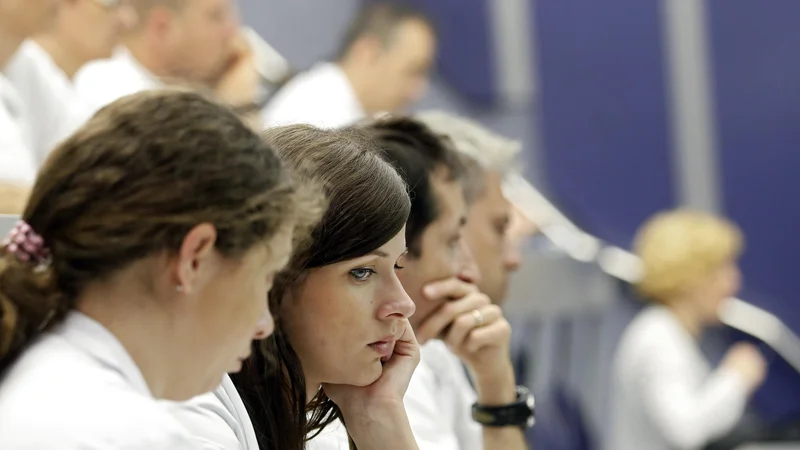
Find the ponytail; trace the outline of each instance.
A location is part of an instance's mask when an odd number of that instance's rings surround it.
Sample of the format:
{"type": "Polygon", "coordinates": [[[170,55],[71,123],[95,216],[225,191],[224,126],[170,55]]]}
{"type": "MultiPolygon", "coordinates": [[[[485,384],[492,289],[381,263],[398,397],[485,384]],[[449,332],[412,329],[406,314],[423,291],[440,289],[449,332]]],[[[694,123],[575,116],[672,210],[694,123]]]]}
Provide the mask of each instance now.
{"type": "Polygon", "coordinates": [[[24,222],[19,222],[9,235],[0,252],[0,375],[8,368],[29,343],[52,324],[63,320],[69,307],[57,290],[49,252],[42,238],[37,234],[24,222]]]}

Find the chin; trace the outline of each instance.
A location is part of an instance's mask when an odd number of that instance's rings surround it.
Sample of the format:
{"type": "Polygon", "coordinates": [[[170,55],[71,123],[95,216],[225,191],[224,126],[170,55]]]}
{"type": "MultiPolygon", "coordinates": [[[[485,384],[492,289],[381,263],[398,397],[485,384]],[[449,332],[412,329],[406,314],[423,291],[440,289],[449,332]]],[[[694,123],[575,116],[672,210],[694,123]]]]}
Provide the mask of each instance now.
{"type": "Polygon", "coordinates": [[[353,386],[362,387],[368,386],[374,383],[379,379],[383,372],[383,366],[379,360],[376,360],[376,362],[363,366],[361,370],[354,374],[350,382],[346,383],[353,386]]]}

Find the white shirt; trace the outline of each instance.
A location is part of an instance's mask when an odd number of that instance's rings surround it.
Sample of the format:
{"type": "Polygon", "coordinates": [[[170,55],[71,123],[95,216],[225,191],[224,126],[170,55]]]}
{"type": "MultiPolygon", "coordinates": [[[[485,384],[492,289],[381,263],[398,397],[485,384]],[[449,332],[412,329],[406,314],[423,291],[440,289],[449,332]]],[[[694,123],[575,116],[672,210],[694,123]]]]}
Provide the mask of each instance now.
{"type": "Polygon", "coordinates": [[[269,102],[262,112],[262,119],[265,126],[269,127],[296,124],[309,124],[324,128],[337,128],[350,125],[366,117],[366,113],[361,105],[349,80],[341,68],[334,63],[321,63],[304,73],[297,75],[281,88],[269,102]]]}
{"type": "Polygon", "coordinates": [[[11,83],[4,75],[0,74],[0,183],[8,182],[22,186],[29,186],[34,183],[37,171],[36,158],[33,149],[33,132],[27,117],[26,107],[18,93],[11,83]]]}
{"type": "Polygon", "coordinates": [[[207,448],[222,450],[259,450],[258,444],[254,429],[242,400],[231,379],[226,375],[218,388],[212,392],[183,403],[168,403],[168,409],[189,431],[193,435],[193,439],[207,448]]]}
{"type": "Polygon", "coordinates": [[[90,112],[78,96],[74,86],[62,69],[55,63],[47,52],[33,40],[25,41],[4,71],[16,89],[25,105],[29,121],[35,132],[33,136],[33,149],[36,157],[37,167],[41,165],[52,150],[64,139],[70,135],[91,116],[90,112]]]}
{"type": "Polygon", "coordinates": [[[612,393],[612,422],[607,449],[612,450],[682,450],[699,449],[714,439],[723,436],[734,427],[743,414],[748,395],[745,384],[738,374],[721,369],[712,372],[710,367],[693,338],[682,326],[674,315],[666,307],[650,307],[636,316],[623,335],[615,357],[612,393]]]}
{"type": "Polygon", "coordinates": [[[188,434],[151,394],[139,369],[116,337],[96,321],[78,312],[71,312],[63,323],[37,340],[15,363],[0,383],[0,447],[4,450],[118,450],[186,450],[199,448],[190,442],[188,434]]]}
{"type": "Polygon", "coordinates": [[[121,46],[117,49],[112,57],[108,59],[98,60],[88,63],[76,74],[74,83],[78,94],[93,112],[122,97],[143,91],[161,88],[163,84],[158,78],[138,62],[126,48],[121,46]]]}
{"type": "MultiPolygon", "coordinates": [[[[404,398],[404,403],[411,427],[420,450],[483,450],[482,427],[471,418],[471,405],[476,402],[477,396],[459,359],[446,346],[442,341],[432,340],[421,347],[421,360],[411,379],[409,387],[404,398]]],[[[345,450],[349,448],[347,434],[340,422],[330,426],[307,446],[307,450],[345,450]]]]}

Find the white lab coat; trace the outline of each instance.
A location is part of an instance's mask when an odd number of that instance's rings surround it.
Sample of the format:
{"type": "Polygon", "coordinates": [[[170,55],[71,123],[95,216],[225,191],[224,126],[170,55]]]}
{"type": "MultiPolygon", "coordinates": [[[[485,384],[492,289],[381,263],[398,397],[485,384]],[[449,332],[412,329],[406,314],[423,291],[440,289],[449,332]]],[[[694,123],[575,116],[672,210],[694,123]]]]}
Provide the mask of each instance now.
{"type": "Polygon", "coordinates": [[[333,63],[321,63],[306,72],[297,75],[281,88],[269,102],[262,112],[262,120],[265,126],[269,127],[296,124],[309,124],[324,128],[337,128],[353,124],[367,116],[357,97],[352,85],[341,68],[333,63]]]}
{"type": "Polygon", "coordinates": [[[748,396],[747,386],[737,373],[721,369],[713,371],[691,335],[684,329],[676,317],[665,307],[653,306],[640,313],[627,328],[620,342],[614,362],[611,410],[612,424],[606,448],[610,450],[684,450],[699,449],[712,440],[728,433],[743,415],[748,396]]]}
{"type": "Polygon", "coordinates": [[[78,94],[93,112],[122,97],[143,91],[162,88],[165,84],[136,60],[126,47],[120,46],[111,58],[93,61],[87,64],[76,74],[74,82],[78,94]]]}
{"type": "Polygon", "coordinates": [[[168,403],[168,411],[186,427],[193,436],[193,440],[203,445],[207,448],[221,450],[259,450],[255,432],[243,402],[231,379],[226,374],[220,386],[212,392],[182,403],[168,403]]]}
{"type": "MultiPolygon", "coordinates": [[[[483,450],[482,426],[471,418],[471,407],[477,401],[477,396],[459,359],[446,346],[442,341],[432,340],[421,347],[421,360],[412,377],[404,399],[404,404],[419,450],[483,450]]],[[[307,445],[307,450],[345,450],[349,448],[347,434],[341,423],[336,423],[325,430],[307,445]]]]}
{"type": "Polygon", "coordinates": [[[16,89],[25,105],[29,122],[35,132],[33,136],[33,150],[35,154],[37,166],[41,165],[52,150],[64,139],[70,135],[90,117],[90,111],[79,98],[72,82],[45,50],[34,41],[25,41],[4,71],[16,89]]]}
{"type": "Polygon", "coordinates": [[[15,363],[0,382],[0,449],[7,450],[185,450],[203,448],[191,442],[187,432],[151,394],[139,369],[116,337],[96,321],[78,312],[71,312],[63,323],[39,338],[15,363]]]}
{"type": "Polygon", "coordinates": [[[0,183],[11,183],[25,187],[34,184],[37,171],[36,157],[33,151],[33,132],[27,118],[26,107],[19,94],[11,83],[4,75],[0,74],[0,183]]]}

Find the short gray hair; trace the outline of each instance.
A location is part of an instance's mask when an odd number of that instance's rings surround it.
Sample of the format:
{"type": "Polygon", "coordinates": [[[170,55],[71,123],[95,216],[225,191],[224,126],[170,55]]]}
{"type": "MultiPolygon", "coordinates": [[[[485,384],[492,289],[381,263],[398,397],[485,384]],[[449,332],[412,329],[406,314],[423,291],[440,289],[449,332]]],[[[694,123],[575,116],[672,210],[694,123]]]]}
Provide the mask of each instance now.
{"type": "Polygon", "coordinates": [[[515,172],[516,162],[521,149],[520,143],[497,134],[476,122],[472,120],[442,111],[423,111],[414,116],[437,134],[445,136],[450,139],[456,150],[474,160],[484,170],[491,170],[500,172],[504,177],[515,172]]]}

